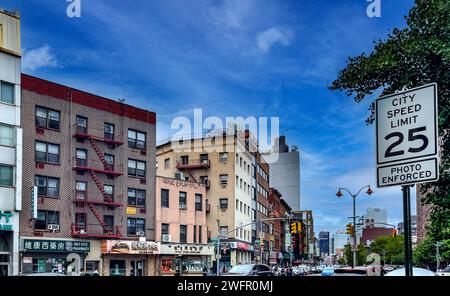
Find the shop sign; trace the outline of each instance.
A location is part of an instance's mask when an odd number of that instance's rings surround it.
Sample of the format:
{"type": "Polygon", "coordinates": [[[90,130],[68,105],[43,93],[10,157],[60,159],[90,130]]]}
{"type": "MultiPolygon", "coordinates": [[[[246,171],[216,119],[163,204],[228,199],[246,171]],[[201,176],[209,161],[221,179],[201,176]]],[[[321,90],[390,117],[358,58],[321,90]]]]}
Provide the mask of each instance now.
{"type": "Polygon", "coordinates": [[[32,257],[23,257],[23,263],[26,264],[31,264],[32,262],[32,257]]]}
{"type": "Polygon", "coordinates": [[[137,213],[137,208],[135,207],[127,207],[126,210],[127,210],[127,214],[130,215],[136,215],[137,213]]]}
{"type": "Polygon", "coordinates": [[[210,245],[206,245],[184,244],[162,244],[161,247],[161,254],[172,255],[214,255],[215,253],[214,246],[210,245]]]}
{"type": "Polygon", "coordinates": [[[147,241],[143,242],[139,241],[127,241],[107,240],[103,240],[101,246],[101,252],[108,254],[160,254],[161,244],[158,242],[153,242],[147,241]]]}
{"type": "Polygon", "coordinates": [[[13,215],[14,214],[10,211],[1,211],[0,209],[0,230],[5,231],[12,231],[13,229],[11,224],[11,218],[13,215]],[[5,223],[7,224],[4,224],[5,223]]]}
{"type": "Polygon", "coordinates": [[[67,252],[84,253],[88,253],[90,250],[90,242],[76,241],[54,240],[42,240],[28,239],[24,239],[24,251],[35,252],[67,252]]]}
{"type": "Polygon", "coordinates": [[[239,242],[237,244],[237,249],[242,250],[248,251],[249,249],[249,245],[245,243],[239,242]]]}

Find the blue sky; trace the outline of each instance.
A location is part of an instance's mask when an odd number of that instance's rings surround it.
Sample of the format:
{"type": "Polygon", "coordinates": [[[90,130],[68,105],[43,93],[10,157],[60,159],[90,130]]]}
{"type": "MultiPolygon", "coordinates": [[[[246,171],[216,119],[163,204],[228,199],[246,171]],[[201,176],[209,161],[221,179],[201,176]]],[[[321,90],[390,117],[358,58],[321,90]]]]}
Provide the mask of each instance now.
{"type": "MultiPolygon", "coordinates": [[[[381,0],[381,18],[369,18],[366,14],[367,0],[316,0],[266,1],[262,0],[198,1],[163,0],[157,1],[81,0],[81,18],[68,18],[66,14],[67,1],[63,0],[0,0],[0,7],[20,10],[22,19],[23,72],[112,98],[125,98],[127,103],[158,112],[158,140],[164,139],[171,134],[170,125],[173,118],[180,115],[192,117],[194,108],[202,108],[204,116],[275,116],[280,118],[280,132],[286,135],[288,144],[300,146],[301,154],[301,209],[313,209],[316,231],[344,229],[351,212],[351,199],[339,200],[334,195],[340,185],[355,191],[362,185],[371,184],[375,187],[375,160],[374,127],[365,125],[369,102],[357,104],[343,94],[329,91],[327,87],[344,65],[347,57],[370,51],[373,47],[373,39],[384,39],[391,28],[405,26],[404,16],[413,5],[413,0],[381,0]]],[[[358,203],[359,215],[368,207],[388,208],[389,222],[400,222],[402,218],[401,188],[375,189],[373,197],[362,196],[358,203]]]]}

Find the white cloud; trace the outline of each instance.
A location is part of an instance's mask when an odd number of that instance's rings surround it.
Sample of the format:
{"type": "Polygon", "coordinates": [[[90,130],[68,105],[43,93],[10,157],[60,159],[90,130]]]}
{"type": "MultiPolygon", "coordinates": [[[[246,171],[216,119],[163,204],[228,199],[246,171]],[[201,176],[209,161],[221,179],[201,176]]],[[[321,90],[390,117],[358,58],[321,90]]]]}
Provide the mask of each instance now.
{"type": "Polygon", "coordinates": [[[42,46],[42,47],[30,50],[29,51],[25,50],[22,59],[22,69],[30,71],[34,71],[41,68],[50,67],[58,67],[57,59],[51,51],[51,48],[47,45],[42,46]]]}
{"type": "Polygon", "coordinates": [[[288,46],[291,40],[292,34],[288,31],[281,30],[280,28],[273,27],[268,29],[257,34],[256,38],[256,42],[258,47],[260,51],[266,53],[270,50],[273,45],[279,44],[284,46],[288,46]]]}

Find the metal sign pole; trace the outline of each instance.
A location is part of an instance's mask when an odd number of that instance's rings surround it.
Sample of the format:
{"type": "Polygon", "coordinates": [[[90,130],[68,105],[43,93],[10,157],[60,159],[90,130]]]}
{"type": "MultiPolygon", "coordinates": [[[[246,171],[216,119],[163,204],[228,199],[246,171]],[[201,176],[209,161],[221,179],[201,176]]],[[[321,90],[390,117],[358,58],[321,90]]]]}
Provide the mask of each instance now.
{"type": "Polygon", "coordinates": [[[404,241],[405,263],[405,276],[413,276],[412,255],[412,249],[411,226],[411,222],[410,199],[410,185],[405,185],[407,186],[402,186],[403,196],[403,200],[404,222],[404,241]]]}

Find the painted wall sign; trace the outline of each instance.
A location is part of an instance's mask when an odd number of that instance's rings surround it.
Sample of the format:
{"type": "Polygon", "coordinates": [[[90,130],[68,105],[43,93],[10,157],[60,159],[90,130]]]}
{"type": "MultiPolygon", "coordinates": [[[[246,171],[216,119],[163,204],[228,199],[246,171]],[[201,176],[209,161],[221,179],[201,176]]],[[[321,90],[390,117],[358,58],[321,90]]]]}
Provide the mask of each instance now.
{"type": "Polygon", "coordinates": [[[185,187],[197,189],[200,188],[206,188],[205,184],[193,182],[186,181],[169,178],[161,177],[163,183],[179,187],[185,187]]]}

